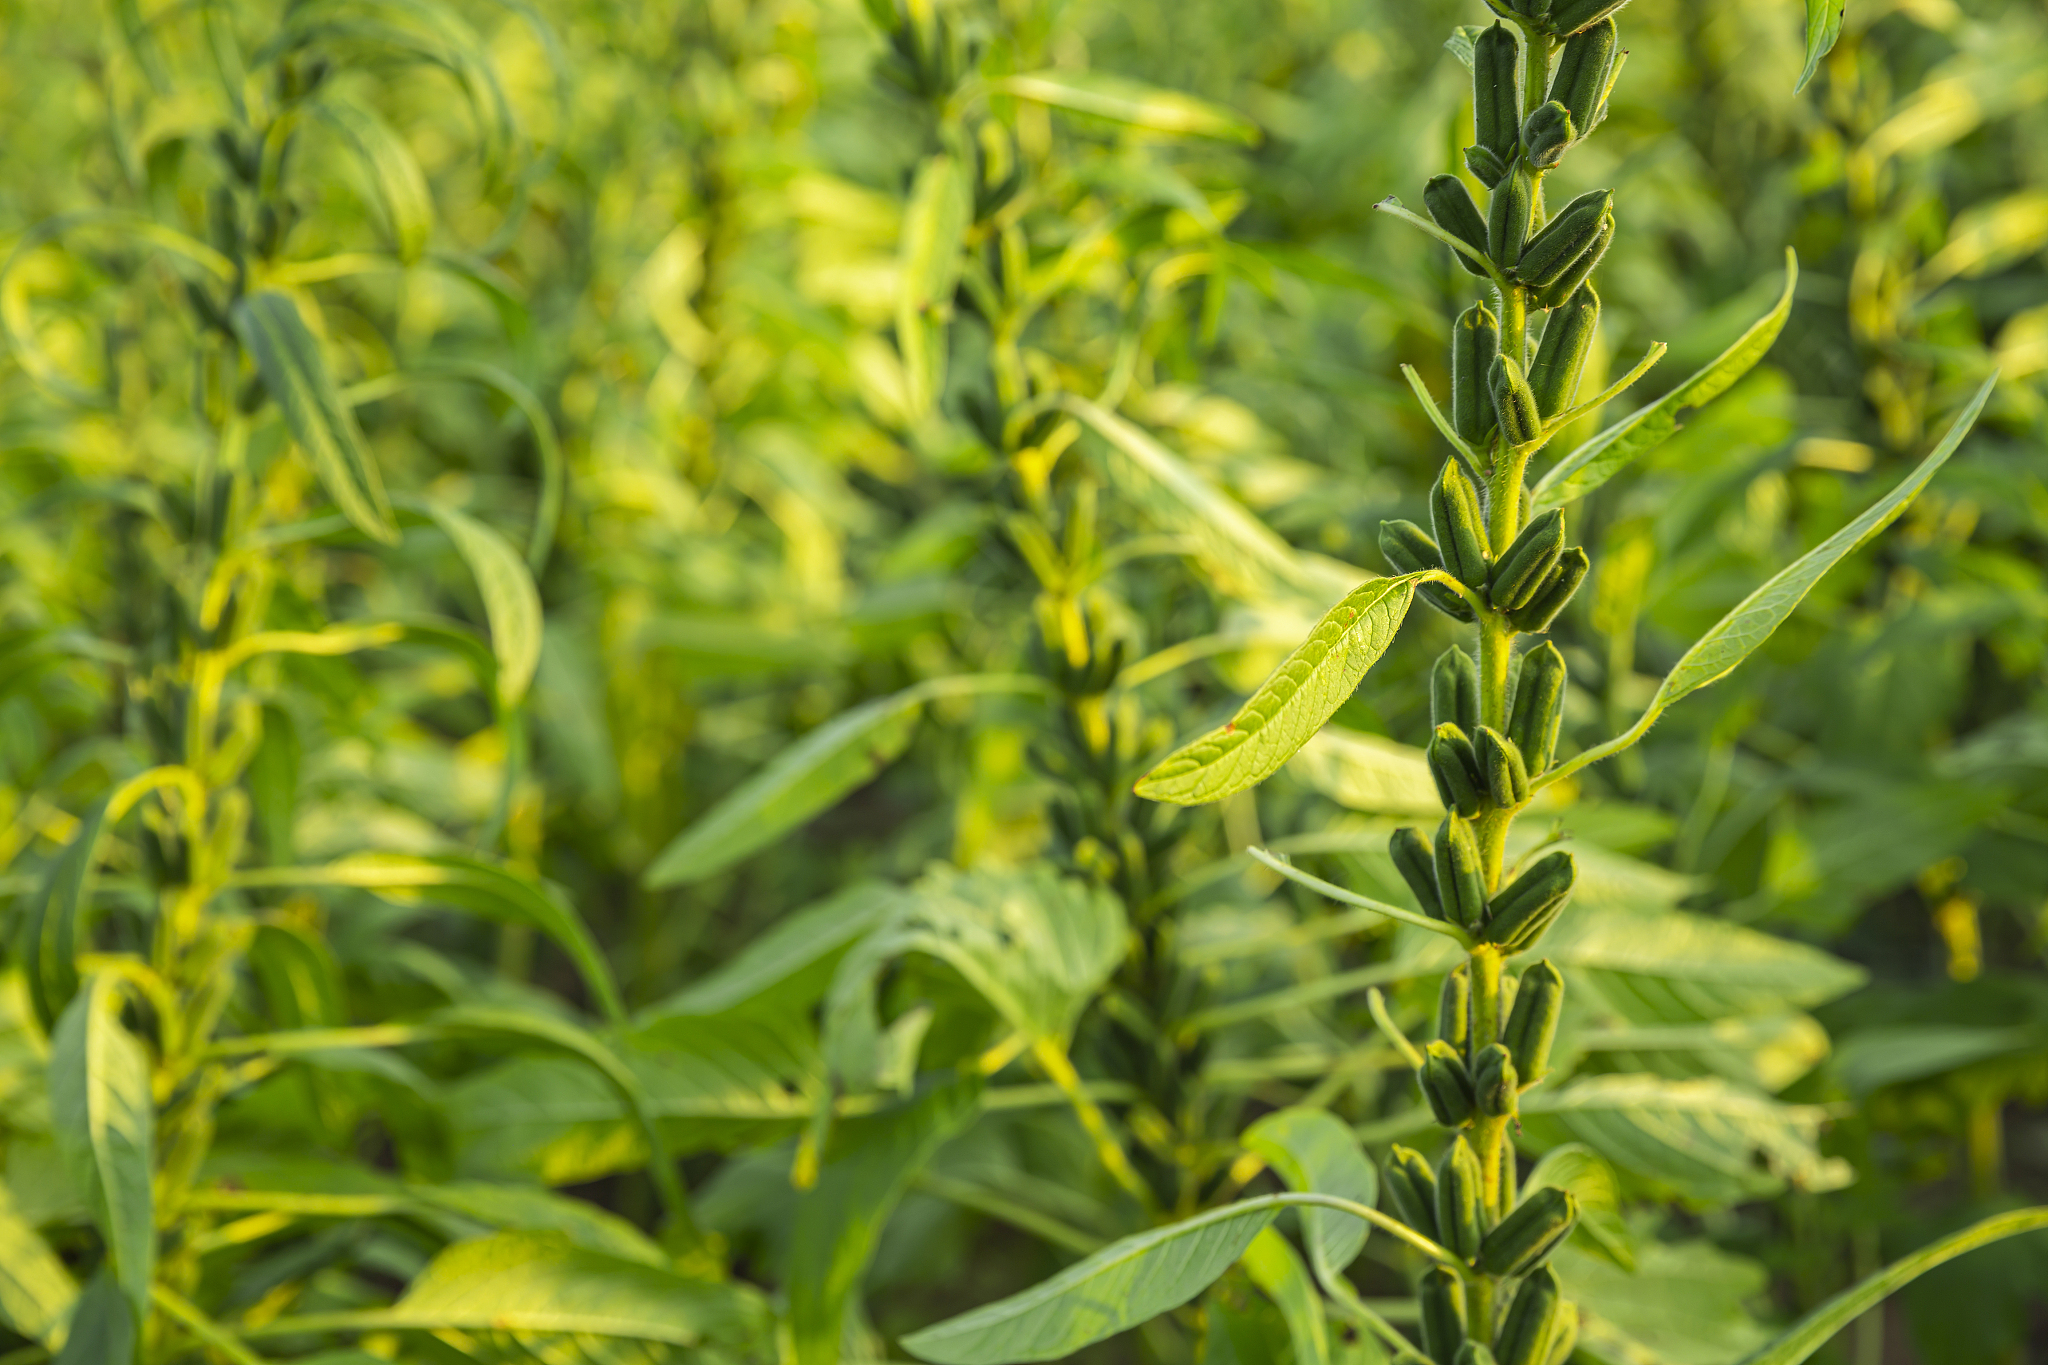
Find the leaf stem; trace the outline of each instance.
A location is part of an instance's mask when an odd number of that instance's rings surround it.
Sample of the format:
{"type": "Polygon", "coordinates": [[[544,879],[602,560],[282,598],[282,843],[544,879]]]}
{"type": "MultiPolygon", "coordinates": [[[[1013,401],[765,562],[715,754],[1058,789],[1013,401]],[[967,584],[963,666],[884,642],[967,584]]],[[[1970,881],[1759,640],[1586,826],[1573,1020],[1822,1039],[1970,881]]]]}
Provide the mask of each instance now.
{"type": "Polygon", "coordinates": [[[1384,212],[1412,225],[1447,245],[1483,267],[1497,289],[1504,294],[1512,288],[1495,263],[1483,252],[1440,228],[1433,222],[1407,209],[1396,196],[1390,195],[1373,207],[1378,211],[1384,212]]]}
{"type": "Polygon", "coordinates": [[[1264,848],[1254,846],[1246,850],[1255,860],[1286,878],[1328,897],[1450,938],[1468,948],[1472,945],[1469,936],[1458,926],[1359,895],[1297,868],[1283,856],[1276,855],[1264,848]]]}

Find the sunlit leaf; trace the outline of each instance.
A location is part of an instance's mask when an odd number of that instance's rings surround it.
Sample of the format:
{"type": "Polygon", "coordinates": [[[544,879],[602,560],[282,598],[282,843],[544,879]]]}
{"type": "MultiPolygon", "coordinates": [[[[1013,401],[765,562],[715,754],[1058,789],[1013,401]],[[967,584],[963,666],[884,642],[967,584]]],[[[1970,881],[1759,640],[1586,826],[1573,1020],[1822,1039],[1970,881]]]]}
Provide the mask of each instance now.
{"type": "MultiPolygon", "coordinates": [[[[1265,1159],[1291,1190],[1330,1194],[1372,1207],[1378,1203],[1378,1178],[1349,1125],[1324,1110],[1293,1106],[1264,1116],[1241,1135],[1241,1145],[1265,1159]]],[[[1313,1208],[1300,1210],[1305,1235],[1323,1274],[1342,1270],[1355,1260],[1364,1245],[1371,1226],[1353,1217],[1313,1208]]]]}
{"type": "Polygon", "coordinates": [[[495,683],[500,705],[509,708],[517,705],[523,698],[539,665],[543,632],[542,604],[528,563],[500,533],[463,512],[438,503],[421,504],[452,541],[474,577],[486,611],[493,651],[498,663],[495,683]]]}
{"type": "Polygon", "coordinates": [[[1259,140],[1258,126],[1237,113],[1194,97],[1151,87],[1104,73],[1061,69],[1011,75],[995,83],[994,88],[1004,94],[1096,116],[1155,132],[1208,137],[1247,143],[1259,140]]]}
{"type": "Polygon", "coordinates": [[[1822,58],[1833,48],[1842,30],[1846,12],[1846,0],[1806,0],[1806,32],[1804,65],[1794,91],[1803,91],[1817,71],[1822,58]]]}
{"type": "Polygon", "coordinates": [[[152,1189],[156,1116],[149,1055],[120,1021],[121,988],[114,977],[95,975],[65,1010],[52,1037],[48,1072],[52,1125],[73,1180],[89,1193],[96,1219],[106,1239],[116,1279],[137,1322],[147,1317],[156,1262],[156,1232],[152,1189]]]}
{"type": "Polygon", "coordinates": [[[1524,1195],[1538,1188],[1553,1187],[1569,1191],[1576,1197],[1580,1216],[1575,1233],[1622,1269],[1633,1273],[1637,1267],[1636,1240],[1622,1216],[1619,1189],[1612,1170],[1598,1154],[1582,1144],[1570,1143],[1550,1150],[1521,1182],[1524,1195]]]}
{"type": "Polygon", "coordinates": [[[360,158],[366,178],[373,187],[399,260],[411,265],[421,258],[433,227],[433,203],[425,178],[409,147],[372,109],[351,99],[328,97],[315,106],[319,113],[339,129],[360,158]]]}
{"type": "Polygon", "coordinates": [[[0,1323],[16,1333],[52,1345],[80,1292],[77,1283],[35,1227],[22,1217],[5,1185],[0,1183],[0,1323]]]}

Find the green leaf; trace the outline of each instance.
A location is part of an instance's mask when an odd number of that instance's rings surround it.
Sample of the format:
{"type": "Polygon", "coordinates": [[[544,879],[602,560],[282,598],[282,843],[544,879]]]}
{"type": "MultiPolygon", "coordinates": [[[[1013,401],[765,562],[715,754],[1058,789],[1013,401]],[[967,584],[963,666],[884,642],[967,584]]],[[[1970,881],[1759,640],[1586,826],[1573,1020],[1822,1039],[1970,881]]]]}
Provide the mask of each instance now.
{"type": "Polygon", "coordinates": [[[1294,1350],[1293,1365],[1329,1365],[1330,1343],[1324,1304],[1294,1248],[1276,1228],[1266,1227],[1255,1236],[1240,1258],[1253,1282],[1276,1304],[1285,1320],[1294,1350]]]}
{"type": "Polygon", "coordinates": [[[352,100],[329,96],[318,103],[317,111],[337,128],[355,149],[378,199],[396,256],[407,265],[417,262],[424,253],[433,226],[433,203],[427,182],[409,147],[373,110],[352,100]]]}
{"type": "Polygon", "coordinates": [[[1762,585],[1690,648],[1666,677],[1652,701],[1649,714],[1655,715],[1689,694],[1724,677],[1756,650],[1787,618],[1825,573],[1888,526],[1926,485],[1961,444],[1997,384],[1995,374],[1980,387],[1934,451],[1893,491],[1841,530],[1762,585]]]}
{"type": "Polygon", "coordinates": [[[532,573],[524,559],[503,536],[485,524],[456,509],[429,501],[419,504],[447,534],[475,578],[489,624],[491,644],[497,662],[496,687],[498,704],[507,709],[516,706],[525,694],[539,665],[543,631],[542,603],[532,573]]]}
{"type": "Polygon", "coordinates": [[[1816,1353],[1833,1335],[1871,1307],[1926,1272],[1971,1251],[2009,1237],[2048,1228],[2048,1207],[2038,1207],[1992,1216],[1904,1257],[1828,1300],[1768,1346],[1744,1359],[1741,1365],[1798,1365],[1816,1353]]]}
{"type": "Polygon", "coordinates": [[[1789,248],[1786,253],[1786,283],[1777,304],[1712,362],[1663,397],[1612,426],[1563,457],[1532,490],[1533,509],[1538,512],[1565,505],[1593,491],[1633,461],[1664,442],[1680,429],[1690,412],[1723,393],[1760,361],[1783,330],[1791,310],[1798,273],[1797,257],[1789,248]]]}
{"type": "Polygon", "coordinates": [[[838,1123],[816,1185],[800,1199],[792,1228],[785,1281],[796,1365],[837,1365],[849,1302],[856,1293],[886,1222],[910,1184],[942,1142],[959,1130],[975,1112],[981,1088],[979,1076],[935,1087],[914,1100],[881,1113],[838,1123]]]}
{"type": "Polygon", "coordinates": [[[111,790],[83,813],[73,837],[47,871],[24,914],[26,974],[35,1011],[43,1028],[50,1028],[76,996],[79,981],[76,968],[81,924],[98,843],[112,795],[111,790]]]}
{"type": "Polygon", "coordinates": [[[1185,1304],[1231,1267],[1276,1214],[1277,1203],[1255,1200],[1218,1208],[1181,1222],[1122,1239],[1029,1290],[902,1337],[902,1348],[935,1365],[1001,1365],[1061,1358],[1185,1304]]]}
{"type": "Polygon", "coordinates": [[[1213,802],[1256,785],[1274,773],[1313,737],[1355,690],[1369,668],[1381,657],[1399,630],[1423,574],[1369,580],[1338,603],[1225,726],[1182,747],[1136,785],[1139,797],[1185,805],[1213,802]]]}
{"type": "Polygon", "coordinates": [[[998,93],[1091,115],[1160,133],[1208,137],[1251,144],[1259,141],[1258,125],[1233,111],[1187,95],[1159,89],[1098,72],[1061,69],[1018,74],[993,82],[992,89],[998,93]]]}
{"type": "Polygon", "coordinates": [[[660,1246],[622,1218],[584,1200],[565,1197],[540,1188],[473,1181],[454,1181],[435,1184],[417,1183],[405,1187],[406,1194],[427,1209],[454,1215],[461,1220],[501,1230],[562,1233],[577,1245],[623,1260],[666,1268],[671,1262],[660,1246]]]}
{"type": "Polygon", "coordinates": [[[21,1216],[6,1185],[0,1182],[0,1324],[16,1333],[54,1347],[80,1290],[71,1275],[34,1226],[21,1216]]]}
{"type": "Polygon", "coordinates": [[[1809,945],[1763,933],[1723,919],[1672,911],[1634,911],[1584,907],[1563,918],[1546,939],[1543,954],[1563,967],[1585,976],[1605,1002],[1631,1022],[1642,1024],[1710,1021],[1813,1006],[1860,987],[1868,977],[1863,970],[1809,945]]]}
{"type": "Polygon", "coordinates": [[[48,1078],[53,1131],[74,1181],[88,1193],[119,1283],[137,1322],[147,1318],[156,1249],[152,1188],[155,1114],[149,1057],[120,1022],[120,984],[110,975],[96,975],[65,1010],[51,1039],[48,1078]]]}
{"type": "Polygon", "coordinates": [[[1806,51],[1804,67],[1795,86],[1795,92],[1803,91],[1817,71],[1820,61],[1834,46],[1842,30],[1846,12],[1846,0],[1806,0],[1806,51]]]}
{"type": "Polygon", "coordinates": [[[1556,1251],[1551,1263],[1567,1296],[1582,1312],[1579,1354],[1572,1359],[1618,1365],[1723,1365],[1768,1339],[1768,1333],[1746,1306],[1766,1295],[1770,1280],[1763,1266],[1702,1240],[1668,1242],[1646,1235],[1641,1240],[1635,1269],[1623,1270],[1607,1258],[1591,1253],[1577,1236],[1556,1251]]]}
{"type": "Polygon", "coordinates": [[[814,992],[798,1003],[785,995],[786,984],[835,959],[847,947],[901,908],[903,889],[880,881],[855,883],[820,903],[789,914],[727,961],[642,1014],[649,1021],[681,1016],[714,1016],[740,1010],[768,995],[774,998],[768,1007],[794,1008],[815,1000],[824,990],[828,980],[821,975],[814,992]]]}
{"type": "Polygon", "coordinates": [[[62,1349],[57,1356],[55,1365],[124,1365],[136,1359],[138,1343],[134,1310],[115,1277],[102,1267],[79,1295],[62,1349]]]}
{"type": "Polygon", "coordinates": [[[1460,25],[1454,29],[1451,37],[1445,41],[1444,46],[1462,65],[1468,73],[1472,71],[1476,62],[1475,49],[1476,41],[1485,30],[1483,25],[1460,25]]]}
{"type": "Polygon", "coordinates": [[[947,350],[947,328],[966,234],[972,219],[972,192],[965,169],[954,155],[940,151],[927,159],[918,170],[905,211],[900,249],[901,277],[896,323],[908,389],[909,416],[913,422],[927,418],[944,387],[947,350]]]}
{"type": "Polygon", "coordinates": [[[1441,818],[1442,803],[1430,772],[1425,751],[1386,738],[1333,726],[1322,729],[1292,760],[1291,771],[1305,783],[1348,809],[1375,814],[1441,818]]]}
{"type": "MultiPolygon", "coordinates": [[[[1377,1205],[1378,1175],[1349,1126],[1325,1110],[1294,1106],[1264,1116],[1241,1134],[1241,1145],[1263,1158],[1293,1191],[1326,1193],[1369,1206],[1377,1205]]],[[[1326,1278],[1348,1266],[1361,1253],[1371,1226],[1355,1218],[1306,1206],[1300,1211],[1304,1233],[1320,1274],[1326,1278]]]]}
{"type": "Polygon", "coordinates": [[[1575,1235],[1582,1235],[1601,1254],[1623,1270],[1633,1273],[1638,1265],[1635,1238],[1621,1215],[1619,1187],[1612,1170],[1604,1159],[1584,1144],[1571,1143],[1553,1149],[1536,1164],[1522,1184],[1523,1196],[1539,1188],[1552,1187],[1568,1191],[1578,1199],[1579,1217],[1575,1235]]]}
{"type": "Polygon", "coordinates": [[[400,538],[378,467],[353,414],[342,397],[319,344],[289,296],[275,291],[257,290],[236,301],[231,314],[236,333],[253,358],[271,397],[278,403],[296,443],[304,451],[339,510],[358,529],[375,540],[395,545],[400,538]]]}

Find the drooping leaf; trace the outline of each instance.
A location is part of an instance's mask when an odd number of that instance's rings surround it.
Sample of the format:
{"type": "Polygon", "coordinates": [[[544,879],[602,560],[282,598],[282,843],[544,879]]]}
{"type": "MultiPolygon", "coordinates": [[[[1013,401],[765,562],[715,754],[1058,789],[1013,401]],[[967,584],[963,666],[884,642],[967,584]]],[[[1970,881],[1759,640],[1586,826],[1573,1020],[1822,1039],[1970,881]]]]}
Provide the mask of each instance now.
{"type": "Polygon", "coordinates": [[[1276,1228],[1265,1227],[1252,1240],[1240,1259],[1252,1280],[1280,1309],[1294,1349],[1294,1365],[1328,1365],[1330,1358],[1330,1340],[1323,1301],[1294,1248],[1276,1228]]]}
{"type": "Polygon", "coordinates": [[[666,1268],[670,1260],[661,1247],[627,1221],[594,1204],[533,1187],[470,1181],[435,1182],[407,1185],[406,1194],[426,1208],[500,1230],[561,1233],[580,1246],[623,1260],[666,1268]]]}
{"type": "Polygon", "coordinates": [[[994,90],[1019,98],[1096,116],[1155,132],[1255,143],[1259,137],[1258,126],[1232,110],[1184,94],[1158,89],[1103,73],[1061,69],[1018,74],[994,82],[994,90]]]}
{"type": "Polygon", "coordinates": [[[375,111],[356,101],[329,95],[316,105],[318,112],[337,127],[354,149],[381,208],[396,256],[407,265],[417,262],[424,252],[433,227],[433,202],[425,177],[408,146],[375,111]]]}
{"type": "Polygon", "coordinates": [[[1554,1187],[1571,1192],[1578,1201],[1579,1220],[1574,1234],[1583,1237],[1598,1252],[1631,1274],[1637,1269],[1636,1241],[1621,1212],[1619,1188],[1612,1170],[1600,1156],[1584,1144],[1570,1143],[1550,1150],[1536,1165],[1522,1183],[1524,1196],[1537,1188],[1554,1187]]]}
{"type": "Polygon", "coordinates": [[[272,290],[257,290],[242,297],[233,305],[232,318],[238,336],[253,358],[271,397],[279,405],[295,442],[311,461],[324,487],[343,515],[364,534],[384,543],[397,544],[399,535],[378,466],[349,406],[345,403],[319,343],[289,296],[272,290]]]}
{"type": "Polygon", "coordinates": [[[119,1021],[120,987],[115,977],[97,974],[65,1010],[52,1037],[48,1071],[52,1126],[75,1184],[87,1190],[120,1287],[138,1323],[147,1317],[156,1256],[152,1187],[155,1114],[149,1057],[119,1021]]]}
{"type": "Polygon", "coordinates": [[[517,705],[524,696],[539,665],[543,630],[542,604],[532,574],[525,560],[499,532],[458,510],[432,501],[420,504],[448,536],[474,576],[490,628],[491,645],[497,661],[496,686],[498,704],[508,709],[517,705]]]}
{"type": "MultiPolygon", "coordinates": [[[[1245,1130],[1240,1139],[1243,1146],[1263,1158],[1292,1190],[1330,1194],[1369,1206],[1378,1204],[1378,1172],[1365,1155],[1350,1126],[1324,1110],[1296,1106],[1270,1113],[1245,1130]]],[[[1304,1234],[1324,1276],[1343,1270],[1360,1254],[1371,1226],[1359,1219],[1305,1206],[1300,1212],[1304,1234]]]]}
{"type": "Polygon", "coordinates": [[[1786,284],[1776,305],[1713,361],[1663,397],[1613,425],[1563,457],[1532,489],[1532,506],[1538,512],[1567,504],[1598,488],[1619,471],[1678,432],[1690,412],[1723,393],[1760,361],[1783,330],[1791,310],[1798,274],[1797,257],[1789,248],[1786,254],[1786,284]]]}
{"type": "Polygon", "coordinates": [[[86,810],[66,848],[51,865],[27,907],[23,922],[26,973],[34,1008],[44,1028],[51,1028],[75,997],[78,989],[77,957],[81,949],[79,932],[98,843],[113,793],[107,793],[86,810]]]}
{"type": "Polygon", "coordinates": [[[1332,727],[1323,728],[1292,760],[1291,769],[1304,782],[1348,809],[1374,814],[1440,817],[1441,800],[1429,770],[1425,751],[1383,737],[1332,727]]]}
{"type": "Polygon", "coordinates": [[[1304,642],[1222,728],[1193,741],[1171,755],[1137,785],[1138,796],[1187,806],[1216,801],[1262,782],[1303,747],[1351,695],[1370,667],[1385,653],[1404,619],[1422,574],[1368,580],[1329,611],[1304,642]]]}
{"type": "Polygon", "coordinates": [[[1821,61],[1834,46],[1842,30],[1846,13],[1846,0],[1806,0],[1806,23],[1805,62],[1794,92],[1803,91],[1817,71],[1821,61]]]}
{"type": "Polygon", "coordinates": [[[20,1215],[5,1184],[0,1182],[0,1324],[20,1335],[52,1345],[80,1293],[77,1283],[35,1227],[20,1215]]]}

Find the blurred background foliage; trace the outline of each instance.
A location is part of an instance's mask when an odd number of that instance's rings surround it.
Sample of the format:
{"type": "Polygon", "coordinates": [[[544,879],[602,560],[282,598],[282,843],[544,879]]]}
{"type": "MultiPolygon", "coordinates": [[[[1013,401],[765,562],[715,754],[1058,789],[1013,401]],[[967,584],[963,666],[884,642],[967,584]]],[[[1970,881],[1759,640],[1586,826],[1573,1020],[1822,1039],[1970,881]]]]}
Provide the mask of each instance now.
{"type": "MultiPolygon", "coordinates": [[[[1445,323],[1466,282],[1442,252],[1369,210],[1453,164],[1466,77],[1441,40],[1479,6],[1370,0],[995,0],[943,7],[938,49],[905,55],[854,0],[135,6],[95,13],[27,0],[0,36],[0,227],[19,248],[0,305],[17,346],[0,374],[3,888],[23,907],[98,796],[161,757],[148,679],[194,631],[214,458],[206,367],[233,350],[159,255],[93,227],[31,239],[51,216],[113,210],[219,243],[224,186],[246,234],[270,231],[390,488],[495,526],[534,568],[547,624],[530,695],[510,707],[429,637],[349,657],[290,657],[259,686],[249,866],[309,865],[353,853],[479,853],[560,884],[605,947],[635,1021],[624,1041],[684,1168],[700,1255],[781,1297],[799,1361],[831,1357],[852,1282],[847,1354],[1036,1279],[1102,1238],[1227,1197],[1247,1179],[1234,1134],[1274,1104],[1329,1104],[1376,1144],[1420,1130],[1409,1082],[1365,1015],[1373,983],[1411,1020],[1434,1000],[1427,949],[1263,882],[1235,852],[1265,840],[1392,899],[1384,830],[1435,802],[1420,768],[1429,663],[1450,634],[1426,613],[1284,781],[1210,811],[1134,809],[1129,781],[1161,747],[1222,715],[1376,553],[1378,521],[1416,513],[1438,455],[1397,371],[1409,362],[1442,392],[1445,323]],[[305,119],[282,190],[238,179],[225,53],[336,113],[305,119]],[[964,264],[919,255],[935,156],[968,168],[964,264]],[[1021,899],[994,946],[963,946],[932,905],[1021,899]],[[935,1102],[929,1078],[1017,1037],[980,1100],[935,1102]],[[1064,957],[1006,1014],[986,976],[1037,954],[1064,957]],[[804,735],[829,762],[775,791],[759,775],[804,735]],[[925,1074],[919,1104],[860,1118],[925,1074]],[[380,164],[353,109],[396,141],[380,164]],[[920,1152],[861,1174],[864,1150],[920,1152]],[[949,99],[973,62],[987,91],[949,99]]],[[[1707,361],[1775,299],[1786,243],[1803,263],[1791,322],[1766,364],[1573,516],[1600,570],[1555,634],[1573,669],[1566,735],[1584,748],[1632,719],[1671,660],[1736,599],[1896,481],[1994,365],[2005,374],[1983,428],[1892,534],[1828,579],[1757,660],[1557,799],[1557,820],[1605,857],[1584,898],[1638,918],[1575,941],[1579,1107],[1531,1117],[1529,1150],[1589,1141],[1622,1171],[1628,1256],[1574,1250],[1577,1292],[1609,1319],[1580,1349],[1600,1361],[1724,1362],[1858,1273],[1990,1209],[2048,1199],[2048,16],[2025,0],[1855,0],[1840,43],[1801,93],[1803,17],[1788,0],[1634,0],[1611,123],[1570,167],[1571,189],[1612,183],[1621,217],[1596,367],[1670,343],[1645,400],[1707,361]],[[1736,990],[1663,969],[1748,955],[1776,974],[1736,990]]],[[[243,1090],[221,1108],[209,1178],[330,1191],[346,1165],[420,1181],[539,1180],[650,1226],[658,1192],[617,1102],[586,1068],[506,1043],[436,1042],[401,1072],[342,1062],[243,1090]]],[[[598,1002],[549,938],[393,897],[242,892],[263,922],[296,924],[333,959],[340,1025],[470,1002],[563,1017],[598,1002]]],[[[273,630],[363,619],[487,623],[458,549],[418,514],[384,547],[336,520],[276,421],[256,423],[240,517],[273,630]]],[[[1853,1365],[2031,1360],[2048,1348],[2048,1251],[2022,1238],[1935,1274],[1831,1348],[1853,1365]]],[[[183,1290],[241,1324],[389,1298],[439,1245],[419,1229],[286,1219],[183,1290]]],[[[42,1043],[16,1001],[4,1161],[14,1204],[87,1276],[84,1208],[62,1192],[30,1065],[42,1043]]],[[[146,942],[152,841],[139,834],[106,847],[107,947],[146,942]]],[[[1164,1327],[1102,1347],[1101,1358],[1188,1358],[1191,1329],[1164,1327]]],[[[1239,1350],[1217,1324],[1274,1316],[1225,1285],[1205,1351],[1239,1350]]],[[[288,1025],[254,983],[231,1015],[247,1032],[288,1025]]],[[[1401,1294],[1398,1252],[1375,1245],[1366,1294],[1401,1294]]]]}

